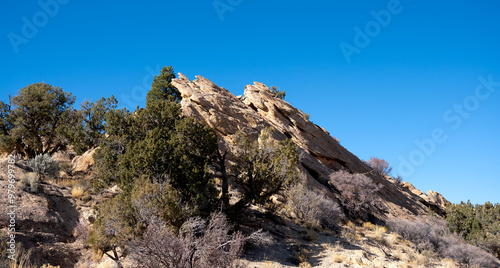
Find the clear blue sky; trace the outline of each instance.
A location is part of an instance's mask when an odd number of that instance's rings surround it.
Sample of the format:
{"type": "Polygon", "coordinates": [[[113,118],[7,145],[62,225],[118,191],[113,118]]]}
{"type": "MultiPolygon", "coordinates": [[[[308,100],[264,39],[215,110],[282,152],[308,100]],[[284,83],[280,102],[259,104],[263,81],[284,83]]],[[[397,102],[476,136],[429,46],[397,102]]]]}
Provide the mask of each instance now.
{"type": "Polygon", "coordinates": [[[500,163],[500,86],[495,84],[500,82],[500,3],[496,1],[341,1],[265,1],[259,0],[179,1],[111,1],[42,0],[17,2],[5,1],[0,2],[1,100],[28,84],[42,81],[62,88],[77,96],[77,105],[84,100],[116,95],[123,107],[145,106],[144,95],[152,80],[150,73],[158,73],[161,66],[172,65],[191,79],[197,74],[206,77],[237,95],[242,94],[245,85],[257,81],[286,90],[286,100],[311,115],[311,120],[322,126],[340,140],[341,144],[362,159],[378,156],[389,161],[394,168],[394,172],[424,191],[431,189],[441,193],[452,202],[470,199],[473,203],[500,202],[500,177],[497,168],[500,163]],[[414,140],[424,142],[421,149],[414,140]]]}

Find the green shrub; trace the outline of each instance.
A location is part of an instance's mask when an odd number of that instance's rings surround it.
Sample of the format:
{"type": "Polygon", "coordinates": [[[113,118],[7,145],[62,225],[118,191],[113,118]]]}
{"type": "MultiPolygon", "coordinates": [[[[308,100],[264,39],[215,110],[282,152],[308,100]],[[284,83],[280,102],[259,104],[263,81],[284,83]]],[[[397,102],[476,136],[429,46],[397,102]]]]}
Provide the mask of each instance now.
{"type": "Polygon", "coordinates": [[[286,94],[287,93],[283,90],[279,90],[279,88],[275,86],[273,86],[272,85],[271,90],[273,94],[276,98],[284,99],[286,94]]]}
{"type": "Polygon", "coordinates": [[[232,173],[236,182],[242,186],[243,192],[243,197],[232,207],[237,211],[253,203],[260,204],[264,204],[268,202],[270,197],[283,191],[288,186],[296,182],[298,178],[296,170],[296,165],[298,161],[297,147],[292,140],[288,139],[279,142],[273,139],[274,129],[270,128],[263,129],[258,139],[253,141],[246,135],[242,132],[237,132],[234,139],[234,154],[239,159],[239,163],[233,166],[232,173]]]}
{"type": "Polygon", "coordinates": [[[467,203],[463,202],[459,204],[451,204],[447,206],[446,221],[451,232],[454,232],[460,235],[467,241],[482,248],[495,255],[497,258],[500,257],[500,204],[494,204],[487,202],[482,205],[480,204],[472,205],[469,200],[467,203]]]}

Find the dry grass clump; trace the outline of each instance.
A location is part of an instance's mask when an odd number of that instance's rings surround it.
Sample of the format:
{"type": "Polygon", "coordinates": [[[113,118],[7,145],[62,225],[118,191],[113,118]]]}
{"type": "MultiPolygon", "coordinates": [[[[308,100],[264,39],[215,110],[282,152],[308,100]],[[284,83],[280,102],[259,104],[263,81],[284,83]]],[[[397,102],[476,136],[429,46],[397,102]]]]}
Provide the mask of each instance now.
{"type": "Polygon", "coordinates": [[[376,227],[373,223],[369,222],[364,222],[362,226],[367,229],[370,230],[375,230],[376,227]]]}
{"type": "Polygon", "coordinates": [[[345,255],[340,253],[334,253],[331,258],[332,258],[332,261],[336,263],[348,263],[346,262],[350,259],[345,255]]]}
{"type": "Polygon", "coordinates": [[[79,185],[74,185],[71,191],[71,193],[73,197],[79,199],[83,197],[85,193],[85,190],[83,186],[79,185]]]}
{"type": "Polygon", "coordinates": [[[303,262],[299,264],[299,268],[312,268],[311,264],[310,264],[307,262],[303,262]]]}
{"type": "Polygon", "coordinates": [[[346,227],[348,227],[352,229],[353,228],[355,228],[355,224],[351,221],[348,221],[346,225],[346,227]]]}
{"type": "Polygon", "coordinates": [[[391,248],[395,246],[401,238],[398,234],[394,233],[389,233],[384,239],[383,241],[385,245],[391,248]]]}
{"type": "Polygon", "coordinates": [[[347,232],[343,235],[352,243],[355,243],[362,240],[362,236],[359,233],[355,232],[347,232]]]}
{"type": "Polygon", "coordinates": [[[381,234],[379,235],[387,233],[388,229],[386,227],[382,226],[376,226],[375,230],[374,230],[376,234],[381,234]]]}

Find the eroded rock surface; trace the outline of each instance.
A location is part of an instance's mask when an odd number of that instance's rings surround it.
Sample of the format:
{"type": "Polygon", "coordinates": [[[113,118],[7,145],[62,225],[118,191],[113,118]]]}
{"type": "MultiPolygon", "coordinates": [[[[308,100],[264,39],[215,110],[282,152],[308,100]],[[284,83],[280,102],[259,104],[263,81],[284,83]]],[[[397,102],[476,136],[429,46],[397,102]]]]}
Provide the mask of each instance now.
{"type": "Polygon", "coordinates": [[[385,185],[379,193],[380,199],[386,207],[386,211],[374,212],[379,219],[384,219],[388,217],[410,217],[427,213],[427,205],[434,202],[440,206],[442,202],[439,198],[432,200],[425,194],[425,199],[418,193],[405,190],[400,186],[381,176],[373,173],[367,165],[341,145],[324,129],[308,120],[304,114],[284,100],[275,97],[270,89],[264,84],[256,82],[252,85],[247,85],[244,92],[244,96],[237,97],[225,89],[216,85],[208,79],[198,76],[192,81],[180,73],[178,78],[173,80],[172,84],[180,91],[182,98],[181,104],[184,115],[199,120],[216,129],[220,139],[220,148],[230,150],[232,142],[232,136],[239,130],[244,132],[252,138],[256,138],[263,128],[271,126],[276,130],[274,138],[278,140],[290,138],[299,146],[299,153],[301,173],[307,177],[310,184],[322,190],[326,193],[335,196],[335,192],[329,189],[327,181],[330,174],[335,171],[345,168],[351,172],[367,174],[377,183],[385,185]]]}

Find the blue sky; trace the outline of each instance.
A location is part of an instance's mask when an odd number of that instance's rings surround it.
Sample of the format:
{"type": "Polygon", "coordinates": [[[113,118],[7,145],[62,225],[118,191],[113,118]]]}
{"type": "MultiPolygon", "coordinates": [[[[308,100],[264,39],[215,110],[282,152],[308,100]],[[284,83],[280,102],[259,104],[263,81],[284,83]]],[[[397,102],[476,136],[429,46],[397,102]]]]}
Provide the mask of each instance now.
{"type": "Polygon", "coordinates": [[[85,99],[96,100],[102,96],[116,95],[121,105],[133,109],[135,105],[144,106],[144,97],[155,73],[164,65],[173,65],[174,69],[193,79],[195,75],[202,75],[237,95],[242,94],[245,85],[257,81],[287,90],[286,100],[311,115],[311,120],[322,126],[340,140],[341,144],[362,159],[378,156],[387,160],[394,167],[394,171],[423,191],[431,189],[441,193],[452,202],[470,199],[473,203],[500,202],[500,177],[496,168],[500,161],[500,84],[500,15],[500,3],[496,1],[341,1],[273,1],[250,0],[184,1],[147,1],[137,2],[109,1],[44,0],[19,2],[1,1],[0,6],[1,100],[28,84],[44,81],[77,95],[77,105],[85,99]]]}

